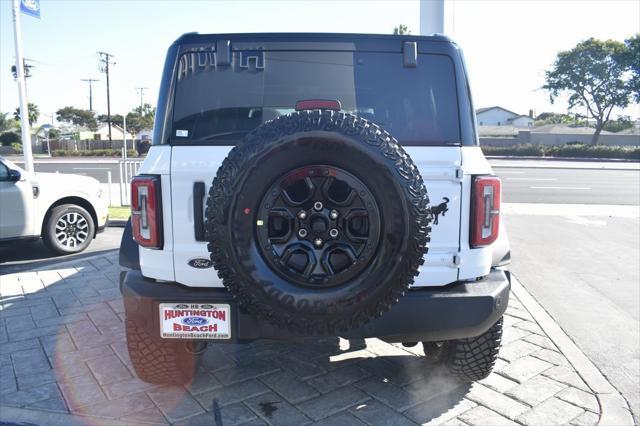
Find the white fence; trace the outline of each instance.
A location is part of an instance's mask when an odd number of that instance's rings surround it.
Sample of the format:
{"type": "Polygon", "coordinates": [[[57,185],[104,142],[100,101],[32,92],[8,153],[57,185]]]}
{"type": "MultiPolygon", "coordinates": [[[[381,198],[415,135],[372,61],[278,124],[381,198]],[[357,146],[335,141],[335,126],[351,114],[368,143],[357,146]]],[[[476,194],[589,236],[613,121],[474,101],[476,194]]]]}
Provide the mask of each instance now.
{"type": "Polygon", "coordinates": [[[109,205],[116,206],[130,206],[130,184],[133,177],[137,174],[143,160],[118,160],[118,180],[114,182],[111,170],[107,170],[107,183],[101,184],[102,188],[108,195],[109,205]]]}

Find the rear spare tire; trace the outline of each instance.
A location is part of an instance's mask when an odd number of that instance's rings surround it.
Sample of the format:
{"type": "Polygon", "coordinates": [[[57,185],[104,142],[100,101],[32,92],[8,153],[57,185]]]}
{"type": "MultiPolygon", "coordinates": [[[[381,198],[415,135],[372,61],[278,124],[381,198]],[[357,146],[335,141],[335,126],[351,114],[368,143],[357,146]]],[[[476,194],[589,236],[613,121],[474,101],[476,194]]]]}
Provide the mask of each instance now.
{"type": "Polygon", "coordinates": [[[206,208],[208,247],[215,267],[224,284],[240,303],[256,317],[292,331],[307,334],[331,334],[357,327],[388,310],[403,295],[418,273],[429,239],[431,217],[426,189],[416,166],[394,138],[375,124],[350,114],[318,110],[296,112],[265,123],[251,133],[232,150],[219,169],[210,190],[206,208]]]}

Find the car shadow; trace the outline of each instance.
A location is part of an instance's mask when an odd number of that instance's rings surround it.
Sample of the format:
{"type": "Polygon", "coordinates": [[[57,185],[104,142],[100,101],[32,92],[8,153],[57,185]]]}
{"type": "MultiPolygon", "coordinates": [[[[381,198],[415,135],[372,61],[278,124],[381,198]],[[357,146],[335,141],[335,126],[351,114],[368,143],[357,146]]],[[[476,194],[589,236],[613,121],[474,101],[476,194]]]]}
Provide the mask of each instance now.
{"type": "Polygon", "coordinates": [[[114,228],[106,228],[105,232],[98,234],[85,251],[76,254],[62,255],[56,253],[45,246],[41,239],[5,242],[0,243],[0,274],[7,274],[46,266],[54,262],[70,260],[79,260],[88,257],[107,253],[118,248],[122,232],[122,229],[114,228]]]}
{"type": "Polygon", "coordinates": [[[375,424],[375,416],[389,416],[393,424],[425,423],[451,412],[460,404],[469,404],[465,397],[471,387],[453,377],[443,368],[429,363],[424,357],[420,345],[408,348],[374,339],[348,340],[337,338],[308,339],[297,341],[257,341],[245,344],[210,344],[201,355],[203,361],[193,380],[184,386],[150,385],[137,378],[128,354],[124,326],[124,308],[118,287],[117,252],[56,268],[55,264],[41,270],[13,274],[1,273],[0,302],[0,375],[2,386],[2,405],[80,415],[129,423],[137,422],[194,424],[227,424],[234,420],[262,418],[273,424],[300,424],[313,420],[334,424],[349,418],[375,424]]]}

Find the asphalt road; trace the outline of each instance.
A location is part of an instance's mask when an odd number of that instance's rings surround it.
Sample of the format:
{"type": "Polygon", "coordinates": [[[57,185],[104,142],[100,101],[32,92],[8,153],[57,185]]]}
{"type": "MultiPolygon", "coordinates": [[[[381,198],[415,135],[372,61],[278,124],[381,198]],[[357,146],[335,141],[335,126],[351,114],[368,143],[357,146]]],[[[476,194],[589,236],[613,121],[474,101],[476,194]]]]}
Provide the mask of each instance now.
{"type": "Polygon", "coordinates": [[[617,207],[612,206],[598,216],[592,216],[587,209],[579,216],[558,206],[538,205],[527,212],[526,207],[517,214],[506,214],[503,219],[509,233],[513,262],[510,269],[537,301],[541,304],[629,402],[637,423],[640,413],[640,275],[640,222],[637,211],[629,215],[632,206],[617,207]]]}
{"type": "Polygon", "coordinates": [[[633,205],[640,205],[640,171],[636,170],[576,169],[495,167],[494,172],[501,177],[503,184],[503,201],[510,203],[586,204],[633,205]]]}

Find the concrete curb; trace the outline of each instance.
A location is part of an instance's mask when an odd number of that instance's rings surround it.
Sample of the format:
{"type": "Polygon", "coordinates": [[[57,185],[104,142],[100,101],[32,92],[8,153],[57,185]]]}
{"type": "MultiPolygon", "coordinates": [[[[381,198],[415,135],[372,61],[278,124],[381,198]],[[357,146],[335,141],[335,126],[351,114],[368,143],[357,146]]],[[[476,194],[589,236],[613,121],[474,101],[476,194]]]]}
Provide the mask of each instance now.
{"type": "Polygon", "coordinates": [[[44,411],[20,408],[8,406],[0,406],[0,422],[4,423],[6,422],[16,426],[85,426],[88,424],[94,425],[125,426],[149,425],[147,423],[122,422],[117,420],[95,417],[87,417],[68,414],[44,411]]]}
{"type": "Polygon", "coordinates": [[[572,365],[590,389],[594,392],[600,406],[600,414],[599,425],[635,425],[627,402],[622,396],[609,382],[591,361],[576,345],[556,322],[528,292],[520,282],[512,275],[511,288],[513,292],[518,299],[532,315],[534,319],[572,365]]]}

